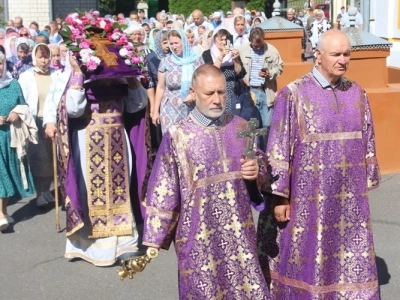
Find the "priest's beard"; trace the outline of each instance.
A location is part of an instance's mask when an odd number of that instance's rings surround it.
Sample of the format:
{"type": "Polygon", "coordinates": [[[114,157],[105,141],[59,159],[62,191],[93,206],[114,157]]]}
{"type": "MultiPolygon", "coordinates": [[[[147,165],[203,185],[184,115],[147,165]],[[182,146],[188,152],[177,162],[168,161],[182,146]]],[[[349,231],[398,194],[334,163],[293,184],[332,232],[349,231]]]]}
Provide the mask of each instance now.
{"type": "Polygon", "coordinates": [[[196,101],[196,107],[199,112],[205,116],[210,119],[215,120],[222,116],[225,112],[226,106],[226,102],[224,102],[219,104],[215,104],[205,105],[201,103],[199,102],[201,101],[196,101]]]}

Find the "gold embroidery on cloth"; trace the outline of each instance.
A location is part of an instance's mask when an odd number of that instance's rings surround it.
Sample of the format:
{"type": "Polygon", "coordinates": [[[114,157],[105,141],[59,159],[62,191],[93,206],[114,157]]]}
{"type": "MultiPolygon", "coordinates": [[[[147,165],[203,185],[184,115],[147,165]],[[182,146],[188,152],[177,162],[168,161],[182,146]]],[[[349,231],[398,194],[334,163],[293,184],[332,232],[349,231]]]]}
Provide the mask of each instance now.
{"type": "MultiPolygon", "coordinates": [[[[79,224],[71,230],[68,232],[66,232],[66,236],[68,237],[72,235],[79,230],[84,227],[84,223],[82,222],[79,224]]],[[[71,202],[69,197],[67,196],[66,195],[65,202],[65,206],[68,206],[70,203],[71,202]]]]}
{"type": "Polygon", "coordinates": [[[376,280],[368,282],[362,283],[338,283],[325,286],[317,286],[311,285],[305,282],[285,277],[280,275],[276,271],[271,271],[271,278],[278,281],[279,283],[290,286],[310,292],[316,294],[320,294],[334,292],[355,291],[359,291],[378,288],[378,281],[376,280]]]}
{"type": "Polygon", "coordinates": [[[194,182],[192,188],[191,186],[191,190],[195,190],[199,188],[203,188],[208,186],[211,184],[217,184],[221,182],[233,180],[242,178],[241,172],[239,171],[232,171],[234,172],[230,172],[219,174],[204,178],[194,182]]]}
{"type": "Polygon", "coordinates": [[[357,131],[353,132],[345,132],[325,133],[321,133],[309,134],[304,137],[303,142],[308,143],[320,141],[342,140],[353,139],[362,138],[362,132],[360,131],[357,131]]]}
{"type": "Polygon", "coordinates": [[[161,218],[176,220],[178,219],[179,215],[179,213],[174,211],[165,210],[157,207],[148,206],[146,209],[146,214],[150,216],[157,216],[161,218]]]}
{"type": "Polygon", "coordinates": [[[270,157],[269,160],[271,166],[279,168],[284,170],[288,170],[289,168],[289,164],[288,162],[275,159],[274,159],[270,157]]]}
{"type": "Polygon", "coordinates": [[[114,176],[118,178],[117,174],[114,174],[113,163],[116,163],[115,158],[122,160],[124,165],[123,176],[125,179],[129,178],[127,157],[125,155],[127,147],[125,138],[121,138],[120,143],[120,149],[122,157],[119,157],[114,154],[111,145],[112,136],[123,126],[120,121],[122,117],[122,113],[93,113],[91,123],[86,129],[86,163],[87,185],[87,193],[89,216],[91,220],[89,238],[97,238],[122,235],[132,235],[132,213],[130,201],[129,184],[125,184],[124,188],[114,183],[112,179],[114,176]],[[122,215],[126,219],[118,224],[114,224],[114,214],[122,215]],[[106,124],[103,124],[106,117],[110,121],[106,124]],[[119,196],[114,202],[113,195],[119,196]]]}

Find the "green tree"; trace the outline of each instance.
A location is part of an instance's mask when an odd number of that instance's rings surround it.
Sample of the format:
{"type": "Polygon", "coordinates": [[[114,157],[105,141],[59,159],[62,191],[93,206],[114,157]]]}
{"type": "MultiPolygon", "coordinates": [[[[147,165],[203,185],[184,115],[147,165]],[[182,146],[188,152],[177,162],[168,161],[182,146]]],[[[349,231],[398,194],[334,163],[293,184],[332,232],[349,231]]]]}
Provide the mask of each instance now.
{"type": "Polygon", "coordinates": [[[251,0],[247,3],[246,7],[249,11],[254,10],[263,12],[265,9],[266,0],[251,0]]]}
{"type": "MultiPolygon", "coordinates": [[[[0,20],[0,26],[3,27],[7,24],[5,20],[1,19],[0,20]]],[[[4,12],[4,7],[2,6],[0,6],[0,14],[3,14],[4,12]]]]}
{"type": "Polygon", "coordinates": [[[99,0],[99,9],[102,16],[103,14],[103,16],[107,14],[114,14],[116,9],[116,0],[99,0]]]}
{"type": "Polygon", "coordinates": [[[198,1],[190,0],[169,0],[169,11],[174,14],[179,13],[183,13],[186,17],[190,15],[194,9],[200,9],[206,17],[211,13],[221,10],[225,12],[231,9],[231,0],[202,0],[198,1]]]}

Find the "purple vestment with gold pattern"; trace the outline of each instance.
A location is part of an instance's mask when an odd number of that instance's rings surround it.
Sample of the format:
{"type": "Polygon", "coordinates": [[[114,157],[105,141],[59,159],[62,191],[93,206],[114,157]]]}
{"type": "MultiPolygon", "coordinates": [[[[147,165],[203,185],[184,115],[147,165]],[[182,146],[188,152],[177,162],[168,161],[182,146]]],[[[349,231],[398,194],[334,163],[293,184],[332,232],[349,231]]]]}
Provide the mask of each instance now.
{"type": "Polygon", "coordinates": [[[271,168],[271,193],[288,198],[290,202],[290,221],[278,230],[275,243],[271,223],[272,216],[266,211],[261,213],[258,226],[258,244],[261,264],[267,279],[271,279],[271,293],[274,299],[379,299],[377,270],[376,266],[368,198],[368,190],[378,187],[380,175],[376,157],[373,125],[371,113],[365,91],[356,83],[343,78],[336,88],[322,88],[311,72],[282,89],[278,96],[272,121],[267,148],[267,154],[271,168]]]}
{"type": "Polygon", "coordinates": [[[138,253],[139,236],[136,225],[141,223],[140,219],[144,211],[141,196],[146,189],[147,179],[151,165],[149,157],[150,151],[148,125],[146,121],[148,112],[146,107],[133,111],[137,106],[133,89],[129,89],[127,84],[114,83],[103,88],[100,84],[94,83],[92,87],[89,82],[86,86],[87,104],[81,108],[82,112],[81,117],[70,117],[67,96],[62,97],[58,109],[58,126],[60,149],[59,154],[61,186],[65,199],[67,218],[66,232],[68,237],[65,256],[69,258],[79,257],[99,266],[111,265],[122,255],[127,254],[132,255],[138,253]],[[133,217],[135,208],[137,213],[138,218],[133,217]]]}
{"type": "MultiPolygon", "coordinates": [[[[240,160],[247,145],[247,139],[237,138],[237,131],[247,129],[247,122],[243,119],[226,114],[220,126],[203,126],[191,115],[176,123],[164,134],[150,178],[146,201],[146,215],[143,244],[168,249],[174,239],[178,262],[180,299],[242,299],[269,299],[269,292],[257,258],[256,235],[251,208],[249,193],[240,172],[241,166],[240,160]]],[[[258,185],[265,182],[267,174],[264,155],[260,152],[258,156],[261,163],[258,185]]]]}

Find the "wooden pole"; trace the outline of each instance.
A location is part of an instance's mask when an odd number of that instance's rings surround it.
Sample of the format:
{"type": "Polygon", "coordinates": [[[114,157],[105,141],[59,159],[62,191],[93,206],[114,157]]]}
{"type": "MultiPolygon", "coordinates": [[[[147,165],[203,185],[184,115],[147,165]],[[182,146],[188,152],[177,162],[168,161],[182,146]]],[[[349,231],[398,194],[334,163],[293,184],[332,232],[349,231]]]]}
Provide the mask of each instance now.
{"type": "Polygon", "coordinates": [[[56,144],[55,137],[52,141],[53,162],[53,164],[54,182],[55,194],[55,210],[56,226],[56,230],[59,231],[60,231],[59,209],[59,205],[58,188],[58,181],[57,162],[57,157],[56,144]]]}

